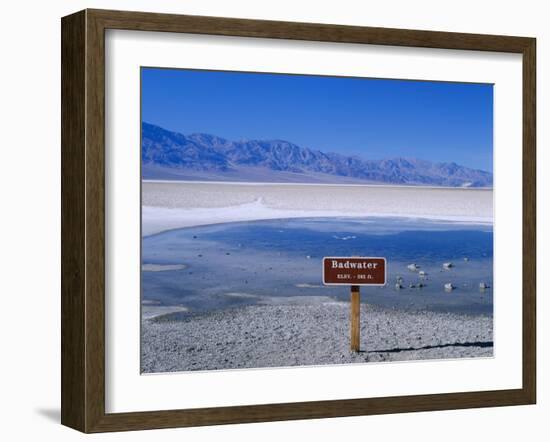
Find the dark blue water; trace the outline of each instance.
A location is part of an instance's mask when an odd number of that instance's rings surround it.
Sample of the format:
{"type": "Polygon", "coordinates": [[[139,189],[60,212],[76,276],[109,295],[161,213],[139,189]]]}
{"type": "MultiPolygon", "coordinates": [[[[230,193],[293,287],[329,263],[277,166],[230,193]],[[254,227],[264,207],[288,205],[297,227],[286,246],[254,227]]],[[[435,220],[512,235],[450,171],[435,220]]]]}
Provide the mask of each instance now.
{"type": "Polygon", "coordinates": [[[361,287],[362,301],[387,307],[416,310],[425,309],[440,311],[493,314],[493,234],[491,226],[486,226],[397,218],[316,218],[234,223],[174,230],[144,238],[142,244],[142,263],[159,265],[184,264],[187,268],[168,271],[142,271],[142,300],[168,305],[183,305],[193,310],[205,310],[230,307],[237,305],[271,302],[287,297],[309,297],[313,303],[321,296],[346,301],[349,297],[349,287],[322,286],[321,264],[323,256],[385,256],[388,264],[388,284],[384,287],[361,287]],[[423,279],[407,269],[409,263],[416,263],[428,276],[423,279]],[[395,289],[397,276],[403,277],[403,289],[395,289]],[[451,292],[443,290],[446,282],[450,282],[457,288],[451,292]],[[449,271],[442,268],[443,262],[452,262],[453,266],[449,271]],[[491,287],[482,291],[478,288],[481,281],[491,287]],[[423,288],[408,288],[420,282],[423,288]]]}

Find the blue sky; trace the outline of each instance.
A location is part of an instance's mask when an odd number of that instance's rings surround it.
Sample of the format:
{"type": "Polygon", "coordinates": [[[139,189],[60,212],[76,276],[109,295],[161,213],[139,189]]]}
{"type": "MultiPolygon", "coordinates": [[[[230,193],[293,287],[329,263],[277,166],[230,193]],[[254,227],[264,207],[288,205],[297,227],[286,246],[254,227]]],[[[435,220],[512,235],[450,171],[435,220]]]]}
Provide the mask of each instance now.
{"type": "Polygon", "coordinates": [[[169,69],[142,68],[142,120],[183,134],[208,133],[232,140],[251,139],[283,139],[311,149],[359,156],[366,159],[402,157],[426,159],[437,162],[454,162],[469,167],[491,171],[493,167],[493,85],[418,81],[373,79],[169,69]]]}

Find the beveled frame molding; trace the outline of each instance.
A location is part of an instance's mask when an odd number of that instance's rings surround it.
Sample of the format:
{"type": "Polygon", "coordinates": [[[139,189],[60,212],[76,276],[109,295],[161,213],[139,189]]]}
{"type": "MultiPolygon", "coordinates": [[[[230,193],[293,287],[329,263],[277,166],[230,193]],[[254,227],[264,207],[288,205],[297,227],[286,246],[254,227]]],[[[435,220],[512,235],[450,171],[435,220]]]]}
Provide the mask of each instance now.
{"type": "Polygon", "coordinates": [[[535,404],[536,397],[536,42],[533,38],[288,22],[100,10],[85,10],[62,18],[62,275],[62,337],[62,390],[61,423],[84,432],[97,432],[334,417],[529,404],[535,404]],[[523,353],[523,385],[519,389],[291,403],[107,414],[105,410],[105,173],[105,29],[153,31],[397,46],[521,53],[523,60],[523,353]]]}

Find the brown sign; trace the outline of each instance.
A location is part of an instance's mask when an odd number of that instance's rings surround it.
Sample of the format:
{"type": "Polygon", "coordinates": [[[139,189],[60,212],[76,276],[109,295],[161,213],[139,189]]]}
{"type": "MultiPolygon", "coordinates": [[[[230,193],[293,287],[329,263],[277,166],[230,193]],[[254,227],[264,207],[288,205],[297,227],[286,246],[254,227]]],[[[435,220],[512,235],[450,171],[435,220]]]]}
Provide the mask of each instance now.
{"type": "Polygon", "coordinates": [[[328,285],[385,285],[386,281],[386,262],[385,258],[375,257],[323,257],[323,284],[328,285]]]}

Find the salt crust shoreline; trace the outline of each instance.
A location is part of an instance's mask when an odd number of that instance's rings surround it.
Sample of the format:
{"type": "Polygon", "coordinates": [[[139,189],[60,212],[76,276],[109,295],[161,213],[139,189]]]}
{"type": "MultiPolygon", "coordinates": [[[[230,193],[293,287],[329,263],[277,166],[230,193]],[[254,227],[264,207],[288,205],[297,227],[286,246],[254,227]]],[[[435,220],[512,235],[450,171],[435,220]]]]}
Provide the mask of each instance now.
{"type": "Polygon", "coordinates": [[[147,236],[169,230],[188,227],[235,222],[280,219],[322,217],[402,217],[471,224],[493,225],[493,189],[416,188],[407,186],[335,185],[244,183],[160,182],[143,181],[142,186],[142,236],[147,236]]]}

